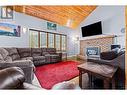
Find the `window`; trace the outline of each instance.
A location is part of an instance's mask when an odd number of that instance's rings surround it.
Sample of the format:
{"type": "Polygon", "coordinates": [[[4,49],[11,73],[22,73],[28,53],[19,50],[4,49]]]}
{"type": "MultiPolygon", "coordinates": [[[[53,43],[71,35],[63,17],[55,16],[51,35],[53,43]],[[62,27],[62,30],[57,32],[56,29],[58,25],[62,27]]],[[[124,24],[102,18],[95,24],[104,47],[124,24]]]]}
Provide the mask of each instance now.
{"type": "Polygon", "coordinates": [[[31,30],[30,31],[30,47],[35,48],[39,47],[39,37],[38,36],[39,32],[38,32],[31,30]]]}
{"type": "Polygon", "coordinates": [[[40,47],[47,47],[47,33],[45,32],[40,32],[40,47]]]}
{"type": "Polygon", "coordinates": [[[57,35],[56,33],[55,38],[55,44],[56,50],[60,50],[60,35],[57,35]]]}
{"type": "Polygon", "coordinates": [[[30,29],[29,33],[30,31],[30,47],[34,48],[41,47],[56,48],[57,51],[66,51],[67,43],[66,39],[67,41],[67,36],[63,34],[53,33],[48,32],[44,31],[37,30],[31,29],[30,29]]]}
{"type": "Polygon", "coordinates": [[[54,34],[48,33],[48,47],[50,48],[54,48],[54,34]]]}
{"type": "Polygon", "coordinates": [[[62,34],[62,42],[61,40],[62,44],[61,49],[62,51],[66,51],[66,36],[63,36],[62,34]]]}

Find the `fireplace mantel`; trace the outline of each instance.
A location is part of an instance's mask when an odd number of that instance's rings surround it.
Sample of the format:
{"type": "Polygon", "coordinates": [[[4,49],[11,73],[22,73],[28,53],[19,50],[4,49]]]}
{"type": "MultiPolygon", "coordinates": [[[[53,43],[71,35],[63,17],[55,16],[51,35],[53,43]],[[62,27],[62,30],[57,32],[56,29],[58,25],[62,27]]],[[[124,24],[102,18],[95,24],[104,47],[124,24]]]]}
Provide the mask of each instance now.
{"type": "Polygon", "coordinates": [[[98,36],[93,36],[81,38],[80,40],[91,40],[94,39],[92,40],[97,39],[110,38],[114,38],[116,36],[114,35],[96,35],[98,36]]]}

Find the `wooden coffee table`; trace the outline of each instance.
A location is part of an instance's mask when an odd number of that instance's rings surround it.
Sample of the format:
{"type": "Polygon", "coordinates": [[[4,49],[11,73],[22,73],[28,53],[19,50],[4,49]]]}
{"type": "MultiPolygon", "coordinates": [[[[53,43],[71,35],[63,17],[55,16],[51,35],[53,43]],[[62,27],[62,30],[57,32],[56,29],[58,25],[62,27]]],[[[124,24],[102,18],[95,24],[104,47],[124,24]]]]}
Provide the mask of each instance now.
{"type": "Polygon", "coordinates": [[[82,89],[82,74],[87,73],[88,73],[89,79],[89,87],[92,88],[92,78],[93,76],[101,79],[104,81],[104,87],[105,89],[109,89],[110,83],[112,84],[112,89],[115,89],[115,83],[116,85],[115,80],[115,74],[118,68],[119,67],[116,67],[109,65],[97,63],[91,62],[86,62],[86,63],[79,65],[78,64],[79,76],[79,85],[82,89]]]}

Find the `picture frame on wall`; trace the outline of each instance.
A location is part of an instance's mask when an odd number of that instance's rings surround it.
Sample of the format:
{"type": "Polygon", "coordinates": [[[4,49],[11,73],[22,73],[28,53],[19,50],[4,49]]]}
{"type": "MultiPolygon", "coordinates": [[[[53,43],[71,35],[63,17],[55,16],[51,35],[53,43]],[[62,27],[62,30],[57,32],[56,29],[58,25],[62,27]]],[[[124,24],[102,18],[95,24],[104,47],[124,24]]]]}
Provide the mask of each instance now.
{"type": "Polygon", "coordinates": [[[47,22],[47,29],[52,30],[57,30],[57,24],[49,22],[47,22]]]}
{"type": "Polygon", "coordinates": [[[13,17],[14,11],[13,13],[14,7],[12,6],[1,6],[0,10],[1,12],[0,16],[2,20],[3,19],[13,19],[13,17]]]}
{"type": "Polygon", "coordinates": [[[21,26],[7,23],[0,23],[0,35],[6,36],[10,36],[19,37],[21,36],[20,31],[21,33],[21,26]]]}

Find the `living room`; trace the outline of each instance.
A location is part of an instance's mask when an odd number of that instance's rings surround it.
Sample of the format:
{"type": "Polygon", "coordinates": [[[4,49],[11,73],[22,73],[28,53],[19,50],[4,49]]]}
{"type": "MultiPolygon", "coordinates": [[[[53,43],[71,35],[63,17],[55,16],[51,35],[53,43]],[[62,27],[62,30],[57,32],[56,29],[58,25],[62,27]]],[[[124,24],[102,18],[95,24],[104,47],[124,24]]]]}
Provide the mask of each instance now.
{"type": "MultiPolygon", "coordinates": [[[[20,80],[24,82],[24,78],[26,79],[29,84],[25,85],[21,89],[26,86],[27,89],[105,89],[125,89],[125,75],[122,79],[122,84],[120,80],[120,85],[116,87],[114,83],[108,83],[105,81],[105,77],[113,80],[113,77],[119,67],[115,65],[109,67],[113,62],[117,62],[116,64],[122,63],[122,70],[124,70],[122,73],[124,76],[125,72],[125,57],[122,57],[122,59],[116,59],[119,58],[118,54],[125,51],[125,26],[126,28],[125,21],[125,6],[10,6],[8,7],[4,6],[0,6],[1,10],[0,16],[1,14],[0,23],[0,47],[3,49],[0,49],[0,53],[2,56],[4,51],[6,58],[2,57],[0,60],[0,68],[4,70],[0,74],[3,75],[4,71],[11,71],[18,76],[20,73],[22,76],[22,70],[19,70],[19,68],[12,68],[7,69],[7,67],[11,67],[16,66],[21,67],[21,68],[25,74],[22,80],[20,80]],[[102,75],[97,79],[86,74],[82,74],[82,65],[88,61],[93,61],[89,63],[96,63],[101,62],[100,55],[105,55],[107,54],[106,58],[102,58],[107,61],[102,61],[108,66],[103,67],[103,72],[101,75],[108,71],[113,75],[109,76],[106,75],[102,80],[102,75]],[[100,27],[100,32],[97,34],[91,34],[83,37],[83,28],[92,25],[96,25],[100,27]],[[11,12],[9,10],[9,16],[7,15],[8,11],[6,11],[5,16],[2,12],[6,9],[7,10],[9,8],[15,10],[11,12]],[[2,30],[6,30],[8,33],[2,33],[2,30]],[[18,29],[12,32],[12,28],[18,29]],[[23,66],[28,67],[29,68],[24,68],[23,66]],[[18,61],[21,59],[23,61],[18,61]],[[93,85],[93,83],[98,85],[93,85]],[[105,84],[110,84],[106,86],[105,84]],[[120,62],[117,61],[120,60],[120,62]]],[[[1,89],[15,89],[17,84],[12,85],[11,83],[6,85],[3,84],[5,81],[4,77],[0,84],[1,89]]],[[[94,64],[96,71],[100,66],[94,64]]],[[[12,81],[12,83],[19,82],[17,81],[12,81]]],[[[97,75],[96,73],[92,76],[97,75]]],[[[7,78],[9,74],[5,77],[7,78]]],[[[19,89],[21,87],[16,87],[19,89]]],[[[93,65],[91,64],[91,68],[93,65]]]]}

